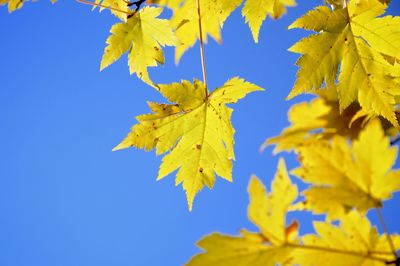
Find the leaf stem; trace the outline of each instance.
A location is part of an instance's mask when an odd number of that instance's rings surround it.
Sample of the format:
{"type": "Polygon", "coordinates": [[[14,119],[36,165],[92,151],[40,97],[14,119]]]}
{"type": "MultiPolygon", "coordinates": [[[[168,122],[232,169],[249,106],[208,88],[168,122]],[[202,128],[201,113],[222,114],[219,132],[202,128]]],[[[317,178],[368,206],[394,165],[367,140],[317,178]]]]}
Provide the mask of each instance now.
{"type": "Polygon", "coordinates": [[[196,1],[198,16],[199,33],[200,37],[199,36],[200,42],[200,46],[201,62],[202,66],[203,80],[205,88],[205,94],[207,98],[208,96],[207,76],[206,70],[205,57],[204,47],[203,34],[201,18],[201,13],[200,0],[196,0],[196,1]]]}
{"type": "Polygon", "coordinates": [[[398,137],[396,138],[390,142],[391,147],[392,146],[396,144],[400,141],[400,137],[398,137]]]}
{"type": "Polygon", "coordinates": [[[376,209],[378,216],[380,222],[383,228],[389,244],[390,246],[390,248],[396,259],[397,259],[397,256],[396,249],[390,236],[390,234],[388,228],[385,223],[384,218],[380,209],[381,208],[376,207],[375,209],[376,209]]]}
{"type": "Polygon", "coordinates": [[[386,264],[388,261],[382,258],[375,257],[370,254],[366,254],[353,251],[346,250],[342,250],[325,247],[308,245],[303,245],[287,243],[286,246],[296,248],[309,250],[313,250],[327,252],[333,253],[344,254],[348,255],[362,258],[366,258],[384,263],[386,264]]]}

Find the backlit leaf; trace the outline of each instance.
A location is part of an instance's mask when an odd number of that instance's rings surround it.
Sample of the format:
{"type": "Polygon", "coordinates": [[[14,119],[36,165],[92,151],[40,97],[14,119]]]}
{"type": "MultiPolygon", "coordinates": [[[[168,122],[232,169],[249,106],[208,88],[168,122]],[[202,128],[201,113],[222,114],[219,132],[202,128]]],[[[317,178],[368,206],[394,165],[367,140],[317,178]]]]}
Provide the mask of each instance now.
{"type": "Polygon", "coordinates": [[[125,22],[114,24],[110,31],[112,34],[106,41],[108,45],[105,49],[100,68],[103,69],[118,60],[124,53],[128,52],[128,63],[131,74],[136,73],[136,75],[148,84],[153,84],[148,73],[148,68],[157,66],[164,63],[164,56],[161,46],[174,46],[177,41],[173,31],[168,20],[156,18],[162,13],[162,8],[145,7],[125,22]]]}
{"type": "Polygon", "coordinates": [[[337,135],[353,138],[357,137],[362,127],[362,123],[367,116],[362,115],[360,106],[354,103],[341,112],[339,107],[338,96],[335,87],[318,91],[319,96],[309,102],[302,102],[292,106],[288,113],[288,118],[290,122],[290,126],[284,129],[279,136],[274,137],[267,139],[260,149],[263,150],[270,145],[276,145],[274,153],[282,151],[289,151],[305,145],[314,141],[324,139],[328,140],[337,135]]]}
{"type": "MultiPolygon", "coordinates": [[[[200,37],[199,30],[198,14],[196,0],[185,0],[183,5],[174,10],[174,14],[171,20],[171,24],[176,30],[176,34],[179,40],[179,43],[176,48],[175,59],[176,63],[178,63],[180,59],[187,49],[193,46],[200,37]]],[[[232,12],[240,5],[243,0],[201,0],[200,3],[202,27],[203,38],[206,43],[208,34],[217,42],[221,42],[221,30],[225,21],[232,12]]]]}
{"type": "Polygon", "coordinates": [[[206,185],[211,189],[215,181],[215,173],[228,181],[232,181],[232,161],[234,157],[233,145],[234,141],[233,136],[234,130],[231,124],[232,109],[225,104],[235,103],[248,93],[263,89],[238,78],[233,78],[207,96],[203,82],[195,80],[193,84],[187,81],[165,85],[158,85],[160,93],[174,104],[163,104],[149,103],[153,113],[136,117],[139,123],[133,127],[131,132],[114,150],[131,147],[135,147],[150,150],[155,148],[158,155],[171,151],[163,159],[159,170],[158,179],[163,178],[178,169],[176,177],[176,185],[183,183],[183,187],[186,192],[189,207],[191,211],[195,195],[206,185]]]}
{"type": "MultiPolygon", "coordinates": [[[[375,227],[372,227],[368,219],[354,211],[340,218],[340,225],[336,226],[328,222],[314,222],[314,227],[317,234],[310,234],[302,237],[302,244],[310,248],[298,248],[294,253],[293,265],[309,266],[314,265],[335,266],[339,265],[344,266],[351,266],[355,265],[362,266],[383,266],[387,265],[384,261],[393,261],[394,258],[386,235],[380,235],[375,227]]],[[[396,249],[400,249],[400,239],[399,235],[392,235],[391,237],[396,249]]]]}
{"type": "Polygon", "coordinates": [[[302,28],[319,32],[302,40],[289,49],[290,51],[302,54],[297,63],[300,69],[297,75],[297,80],[292,91],[288,97],[291,98],[301,93],[319,89],[323,82],[332,87],[338,78],[338,89],[340,107],[342,111],[353,102],[358,101],[363,109],[368,113],[374,115],[381,115],[394,125],[399,126],[394,112],[395,104],[395,97],[400,94],[399,78],[400,74],[400,68],[398,64],[389,62],[383,54],[390,57],[399,58],[400,48],[400,17],[385,16],[381,18],[377,17],[384,13],[386,5],[376,0],[350,0],[346,8],[339,8],[333,11],[327,6],[319,6],[294,22],[289,28],[302,28]]]}
{"type": "Polygon", "coordinates": [[[290,205],[297,197],[297,187],[291,182],[287,173],[283,158],[279,163],[278,169],[273,182],[271,192],[267,193],[265,188],[259,179],[255,176],[251,179],[248,189],[250,200],[248,211],[249,219],[260,228],[261,233],[251,233],[242,229],[241,235],[236,237],[228,236],[215,233],[199,241],[198,246],[205,251],[193,257],[187,265],[190,266],[219,266],[224,265],[246,266],[250,265],[261,266],[274,266],[279,263],[282,264],[293,259],[292,254],[294,248],[288,243],[297,243],[298,225],[296,221],[286,228],[286,213],[290,205]]]}
{"type": "Polygon", "coordinates": [[[383,201],[391,198],[393,193],[400,190],[400,170],[392,169],[397,156],[397,147],[391,147],[389,138],[385,137],[379,121],[375,120],[368,124],[355,141],[350,146],[345,138],[338,136],[334,137],[332,141],[321,141],[306,145],[297,149],[302,166],[291,172],[312,186],[302,193],[306,198],[301,207],[311,210],[317,214],[327,213],[329,217],[336,218],[355,207],[360,211],[364,212],[373,207],[380,207],[383,201]]]}
{"type": "Polygon", "coordinates": [[[286,6],[292,7],[296,5],[296,0],[246,0],[246,1],[242,10],[242,14],[245,18],[247,24],[248,23],[252,33],[255,42],[258,42],[259,36],[259,32],[262,24],[268,15],[269,16],[275,19],[279,18],[286,13],[286,6]]]}

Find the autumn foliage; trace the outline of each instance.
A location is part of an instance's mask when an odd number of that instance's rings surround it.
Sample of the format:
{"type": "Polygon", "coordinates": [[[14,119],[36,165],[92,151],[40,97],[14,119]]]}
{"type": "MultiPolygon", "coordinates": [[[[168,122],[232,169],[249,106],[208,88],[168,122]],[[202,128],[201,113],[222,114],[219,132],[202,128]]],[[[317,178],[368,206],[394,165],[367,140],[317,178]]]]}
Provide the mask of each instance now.
{"type": "MultiPolygon", "coordinates": [[[[385,15],[390,0],[326,0],[323,4],[294,21],[288,28],[312,31],[310,35],[294,44],[288,51],[299,54],[297,79],[287,99],[306,93],[315,95],[312,100],[293,105],[288,113],[290,125],[277,136],[269,137],[261,147],[274,146],[274,153],[293,152],[298,156],[298,167],[289,173],[306,184],[307,188],[300,192],[289,176],[283,158],[279,163],[275,177],[268,192],[260,180],[253,175],[248,186],[249,199],[248,219],[258,227],[258,232],[242,230],[237,237],[214,233],[203,238],[198,244],[202,251],[188,261],[189,266],[250,265],[259,266],[276,265],[399,265],[400,235],[387,231],[380,209],[400,190],[400,169],[392,169],[399,153],[396,144],[399,127],[398,106],[400,99],[400,17],[385,15]],[[314,221],[314,234],[300,235],[298,221],[286,221],[287,213],[301,211],[326,216],[325,221],[314,221]],[[385,232],[380,234],[367,218],[368,211],[377,211],[385,232]]],[[[226,20],[235,9],[241,8],[245,23],[249,25],[254,41],[258,43],[260,28],[267,17],[278,19],[287,12],[287,7],[296,7],[295,0],[160,0],[128,2],[124,0],[97,0],[93,2],[81,1],[101,10],[109,10],[122,21],[111,27],[100,68],[104,69],[127,54],[130,74],[134,74],[166,98],[166,103],[149,102],[150,113],[137,116],[137,123],[114,150],[136,147],[148,151],[155,149],[157,155],[164,155],[157,179],[161,179],[176,171],[175,184],[183,186],[186,193],[189,210],[192,210],[195,197],[206,185],[211,190],[218,176],[232,182],[232,163],[234,159],[234,129],[230,120],[234,110],[226,104],[233,104],[250,93],[264,90],[258,86],[235,76],[213,91],[208,88],[206,70],[202,59],[204,80],[182,81],[170,84],[159,84],[149,75],[148,68],[164,64],[163,46],[175,46],[175,60],[177,64],[186,51],[199,41],[202,49],[208,38],[221,42],[221,31],[226,20]],[[159,17],[165,7],[173,11],[170,18],[159,17]]],[[[0,0],[12,12],[23,6],[24,0],[0,0]]]]}

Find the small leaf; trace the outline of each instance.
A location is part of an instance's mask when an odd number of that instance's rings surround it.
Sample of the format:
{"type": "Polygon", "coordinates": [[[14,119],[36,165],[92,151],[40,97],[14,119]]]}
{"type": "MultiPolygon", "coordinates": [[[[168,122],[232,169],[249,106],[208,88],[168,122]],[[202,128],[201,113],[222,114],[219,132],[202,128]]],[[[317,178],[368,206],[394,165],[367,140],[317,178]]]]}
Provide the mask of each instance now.
{"type": "Polygon", "coordinates": [[[101,70],[118,60],[124,53],[128,52],[128,63],[131,74],[135,73],[141,79],[148,84],[153,85],[148,73],[148,67],[153,67],[164,63],[164,55],[161,46],[174,46],[177,40],[171,27],[168,20],[156,18],[162,13],[162,8],[145,7],[126,21],[126,23],[118,23],[113,26],[110,31],[112,34],[106,41],[108,45],[105,49],[101,64],[101,70]]]}
{"type": "Polygon", "coordinates": [[[286,13],[286,6],[292,7],[296,5],[296,0],[247,0],[243,7],[242,14],[245,18],[247,24],[248,23],[252,33],[255,42],[258,43],[259,37],[259,32],[262,24],[268,15],[275,19],[279,18],[286,13]]]}
{"type": "Polygon", "coordinates": [[[233,237],[215,233],[199,241],[198,246],[206,252],[194,256],[188,263],[187,266],[218,266],[225,265],[246,266],[250,265],[259,266],[274,266],[278,264],[284,265],[293,259],[292,253],[295,249],[288,243],[297,243],[298,227],[298,222],[293,222],[286,228],[286,214],[288,209],[291,204],[297,197],[297,187],[291,181],[287,173],[284,160],[280,159],[276,175],[272,183],[272,190],[269,194],[259,179],[254,176],[250,180],[248,188],[250,203],[248,209],[248,215],[250,220],[260,228],[261,233],[251,233],[242,229],[241,236],[233,237]]]}
{"type": "Polygon", "coordinates": [[[250,197],[250,202],[248,212],[250,222],[251,221],[259,227],[263,236],[276,246],[286,242],[286,232],[285,228],[286,224],[286,214],[291,204],[298,197],[297,187],[291,183],[290,179],[287,173],[286,167],[283,158],[279,162],[278,169],[273,182],[272,183],[272,192],[267,195],[265,188],[257,177],[252,177],[248,189],[250,197]]]}
{"type": "MultiPolygon", "coordinates": [[[[176,46],[175,61],[177,64],[185,52],[196,43],[200,36],[199,31],[199,22],[196,0],[185,0],[180,7],[176,7],[176,2],[172,2],[175,7],[173,16],[171,20],[171,24],[176,30],[176,34],[179,40],[179,44],[176,46]]],[[[233,11],[241,4],[243,0],[201,0],[200,3],[201,16],[203,39],[205,43],[209,34],[214,40],[220,43],[222,41],[221,34],[221,30],[226,20],[233,11]]],[[[171,4],[171,1],[166,2],[171,4]]]]}
{"type": "MultiPolygon", "coordinates": [[[[280,135],[267,139],[261,147],[261,152],[270,145],[276,145],[274,153],[293,150],[318,140],[329,140],[338,135],[352,139],[356,138],[362,129],[365,121],[366,122],[375,116],[371,116],[356,103],[352,104],[343,111],[340,110],[338,95],[335,87],[324,89],[318,91],[317,97],[308,102],[303,102],[293,105],[288,112],[288,119],[291,124],[280,133],[280,135]]],[[[382,123],[385,127],[385,131],[394,128],[391,124],[382,119],[382,123]]]]}

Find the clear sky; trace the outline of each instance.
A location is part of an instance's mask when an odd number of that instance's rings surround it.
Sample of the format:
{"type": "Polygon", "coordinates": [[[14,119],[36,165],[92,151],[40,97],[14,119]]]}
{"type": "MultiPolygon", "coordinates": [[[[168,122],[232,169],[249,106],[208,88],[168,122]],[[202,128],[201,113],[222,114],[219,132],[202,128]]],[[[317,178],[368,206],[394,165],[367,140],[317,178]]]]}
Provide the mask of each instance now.
{"type": "MultiPolygon", "coordinates": [[[[198,251],[194,243],[204,235],[216,231],[235,235],[240,228],[256,229],[247,219],[246,211],[248,202],[247,185],[251,174],[256,173],[268,186],[275,172],[278,156],[272,156],[270,147],[263,155],[257,151],[265,138],[277,135],[287,124],[286,112],[292,103],[306,98],[300,97],[293,101],[284,101],[295,80],[297,55],[287,52],[288,48],[307,33],[299,30],[286,31],[287,26],[304,12],[323,1],[299,0],[298,7],[289,9],[289,13],[278,21],[267,20],[261,30],[259,45],[254,44],[249,30],[238,10],[227,20],[223,33],[223,46],[212,41],[205,47],[210,88],[215,88],[236,75],[265,88],[265,92],[253,93],[236,105],[232,123],[237,130],[235,149],[237,157],[233,170],[234,184],[218,179],[213,191],[203,190],[196,198],[193,212],[189,214],[184,192],[181,187],[175,187],[173,175],[157,183],[156,179],[160,158],[155,153],[132,149],[112,153],[111,149],[123,138],[135,122],[135,116],[149,111],[145,102],[163,100],[156,92],[133,76],[129,76],[126,56],[104,71],[99,73],[99,65],[110,26],[118,20],[107,12],[91,12],[89,7],[70,0],[60,0],[55,6],[44,0],[34,3],[27,3],[23,9],[9,15],[5,7],[0,7],[0,119],[1,123],[0,178],[0,266],[106,266],[110,265],[161,266],[181,265],[198,251]]],[[[185,54],[178,68],[173,63],[173,49],[166,49],[166,66],[150,71],[155,81],[165,83],[201,77],[198,45],[185,54]]],[[[400,231],[399,211],[400,194],[386,204],[383,212],[391,232],[400,231]]],[[[309,215],[294,215],[301,222],[301,232],[310,232],[309,215]]],[[[400,16],[400,2],[393,0],[390,12],[400,16]]],[[[289,169],[296,167],[294,155],[282,154],[287,160],[289,169]]],[[[373,212],[371,218],[376,222],[373,212]]]]}

